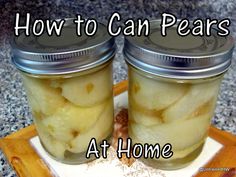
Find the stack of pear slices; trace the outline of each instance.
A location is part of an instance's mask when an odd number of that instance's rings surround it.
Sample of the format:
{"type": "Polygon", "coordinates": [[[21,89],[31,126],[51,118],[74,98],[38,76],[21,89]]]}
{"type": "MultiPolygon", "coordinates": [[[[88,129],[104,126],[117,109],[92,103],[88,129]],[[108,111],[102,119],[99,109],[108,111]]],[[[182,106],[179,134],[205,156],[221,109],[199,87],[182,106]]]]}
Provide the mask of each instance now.
{"type": "Polygon", "coordinates": [[[25,75],[23,76],[23,80],[34,119],[36,127],[43,145],[51,155],[61,160],[65,159],[65,152],[68,151],[72,153],[79,153],[87,151],[87,147],[91,139],[92,138],[96,138],[97,142],[101,141],[111,135],[113,127],[113,111],[112,88],[112,75],[111,66],[109,66],[104,69],[91,74],[64,79],[40,79],[25,75]]]}
{"type": "Polygon", "coordinates": [[[146,77],[139,73],[132,71],[128,74],[130,75],[129,99],[131,108],[129,112],[130,121],[129,125],[129,133],[134,142],[139,143],[146,143],[155,145],[157,142],[162,146],[167,143],[171,143],[174,154],[171,159],[182,158],[186,156],[202,145],[207,135],[209,124],[210,126],[210,120],[213,114],[218,92],[220,79],[217,79],[206,82],[191,83],[191,81],[187,83],[175,82],[168,82],[146,77]]]}

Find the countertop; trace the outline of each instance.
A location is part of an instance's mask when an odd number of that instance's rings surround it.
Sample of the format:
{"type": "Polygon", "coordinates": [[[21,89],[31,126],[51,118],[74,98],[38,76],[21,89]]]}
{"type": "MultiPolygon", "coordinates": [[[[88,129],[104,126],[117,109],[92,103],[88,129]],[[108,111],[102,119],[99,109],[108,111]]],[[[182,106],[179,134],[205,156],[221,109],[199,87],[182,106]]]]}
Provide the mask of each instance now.
{"type": "MultiPolygon", "coordinates": [[[[33,17],[40,18],[56,18],[73,17],[77,14],[81,14],[85,17],[92,17],[97,19],[102,22],[106,23],[108,18],[112,12],[117,11],[122,15],[123,20],[132,17],[137,18],[139,17],[151,19],[160,18],[160,12],[169,12],[175,14],[178,18],[183,18],[187,17],[191,19],[199,17],[208,17],[221,19],[224,18],[230,18],[231,22],[231,33],[235,38],[236,34],[236,2],[233,0],[228,0],[226,4],[224,0],[207,0],[193,1],[186,0],[182,1],[166,0],[168,1],[156,0],[136,0],[124,1],[120,0],[108,1],[90,1],[86,0],[78,1],[74,0],[68,1],[60,1],[62,0],[50,1],[41,0],[35,1],[11,0],[1,0],[0,3],[0,87],[0,137],[3,137],[24,127],[32,124],[32,116],[28,106],[25,91],[22,86],[22,82],[19,74],[10,61],[10,51],[9,38],[12,34],[14,21],[14,13],[19,12],[23,14],[30,12],[33,17]]],[[[213,125],[223,130],[236,134],[236,56],[233,56],[232,65],[222,81],[221,90],[218,99],[214,118],[212,120],[213,125]]],[[[114,84],[122,80],[127,79],[127,67],[123,59],[122,50],[123,37],[121,35],[116,39],[118,47],[118,51],[114,61],[114,84]]],[[[9,165],[1,151],[0,156],[0,175],[9,177],[16,176],[14,172],[9,165]]]]}

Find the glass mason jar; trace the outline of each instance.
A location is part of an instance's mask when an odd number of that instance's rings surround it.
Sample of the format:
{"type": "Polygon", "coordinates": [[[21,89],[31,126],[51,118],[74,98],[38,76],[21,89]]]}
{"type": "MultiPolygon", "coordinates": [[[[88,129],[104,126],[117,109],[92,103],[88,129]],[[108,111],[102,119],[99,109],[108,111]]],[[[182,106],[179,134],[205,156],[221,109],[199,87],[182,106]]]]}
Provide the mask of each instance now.
{"type": "Polygon", "coordinates": [[[39,37],[31,36],[27,37],[22,33],[19,37],[15,37],[12,42],[13,52],[13,62],[21,72],[30,107],[31,107],[34,121],[41,143],[45,150],[55,159],[65,163],[76,164],[83,163],[95,159],[95,157],[86,158],[86,154],[89,143],[92,138],[95,138],[97,143],[110,138],[113,130],[113,94],[112,63],[116,48],[114,38],[110,37],[106,32],[106,27],[100,23],[98,26],[98,31],[93,37],[89,37],[83,34],[80,37],[76,36],[76,28],[73,23],[73,21],[68,19],[60,37],[54,36],[49,37],[46,33],[39,37]]]}
{"type": "Polygon", "coordinates": [[[193,161],[201,152],[208,134],[208,130],[213,116],[221,80],[224,74],[230,65],[234,43],[231,36],[225,37],[218,37],[214,29],[212,36],[207,37],[203,36],[195,37],[191,35],[183,37],[178,36],[176,26],[171,27],[167,31],[167,36],[163,37],[160,33],[160,21],[157,20],[150,23],[150,36],[132,37],[125,37],[124,53],[128,66],[129,88],[128,92],[129,98],[129,135],[133,143],[137,143],[153,145],[159,144],[162,148],[166,143],[171,143],[173,156],[167,159],[162,157],[158,158],[144,157],[140,160],[151,166],[162,169],[176,169],[184,167],[193,161]]]}

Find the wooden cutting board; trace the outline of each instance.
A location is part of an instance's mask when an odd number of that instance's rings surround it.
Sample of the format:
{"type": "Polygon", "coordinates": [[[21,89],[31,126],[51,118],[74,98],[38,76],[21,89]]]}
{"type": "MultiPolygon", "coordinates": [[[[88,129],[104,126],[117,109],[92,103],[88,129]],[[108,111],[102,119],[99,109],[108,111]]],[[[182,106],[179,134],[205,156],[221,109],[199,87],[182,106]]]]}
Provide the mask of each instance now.
{"type": "MultiPolygon", "coordinates": [[[[16,172],[19,177],[53,177],[53,175],[46,164],[39,156],[32,147],[29,140],[37,135],[34,124],[22,129],[17,132],[5,137],[5,138],[0,139],[0,147],[6,156],[9,162],[16,172]]],[[[199,177],[236,177],[236,136],[224,131],[218,129],[210,126],[209,136],[213,139],[222,144],[224,146],[215,155],[204,167],[207,168],[230,168],[230,171],[217,171],[213,173],[209,171],[199,172],[194,176],[199,177]]],[[[117,95],[127,90],[127,81],[124,81],[114,86],[114,94],[117,95]]]]}

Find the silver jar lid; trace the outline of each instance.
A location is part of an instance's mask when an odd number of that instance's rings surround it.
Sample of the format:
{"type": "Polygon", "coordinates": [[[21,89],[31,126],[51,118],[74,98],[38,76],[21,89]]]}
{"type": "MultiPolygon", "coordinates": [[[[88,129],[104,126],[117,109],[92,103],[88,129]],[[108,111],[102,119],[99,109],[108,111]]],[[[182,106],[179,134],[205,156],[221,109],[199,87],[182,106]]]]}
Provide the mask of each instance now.
{"type": "Polygon", "coordinates": [[[18,37],[14,37],[11,42],[12,50],[12,60],[18,69],[28,73],[40,75],[52,75],[65,74],[77,72],[86,70],[100,65],[108,61],[115,55],[116,47],[114,38],[107,34],[106,26],[98,22],[98,29],[96,33],[91,37],[84,34],[82,29],[82,35],[77,37],[76,30],[76,25],[74,24],[72,19],[67,19],[64,25],[60,36],[53,35],[49,37],[47,33],[43,33],[40,37],[36,37],[32,35],[26,37],[22,32],[18,37]]]}
{"type": "Polygon", "coordinates": [[[222,37],[218,36],[216,29],[212,30],[211,36],[196,36],[190,35],[182,37],[177,34],[177,25],[167,29],[167,34],[164,38],[161,34],[160,20],[150,21],[150,35],[146,37],[144,36],[125,37],[125,42],[123,51],[127,62],[131,65],[145,72],[164,77],[182,79],[189,79],[206,78],[220,74],[226,71],[230,65],[234,46],[234,41],[232,36],[222,37]]]}

